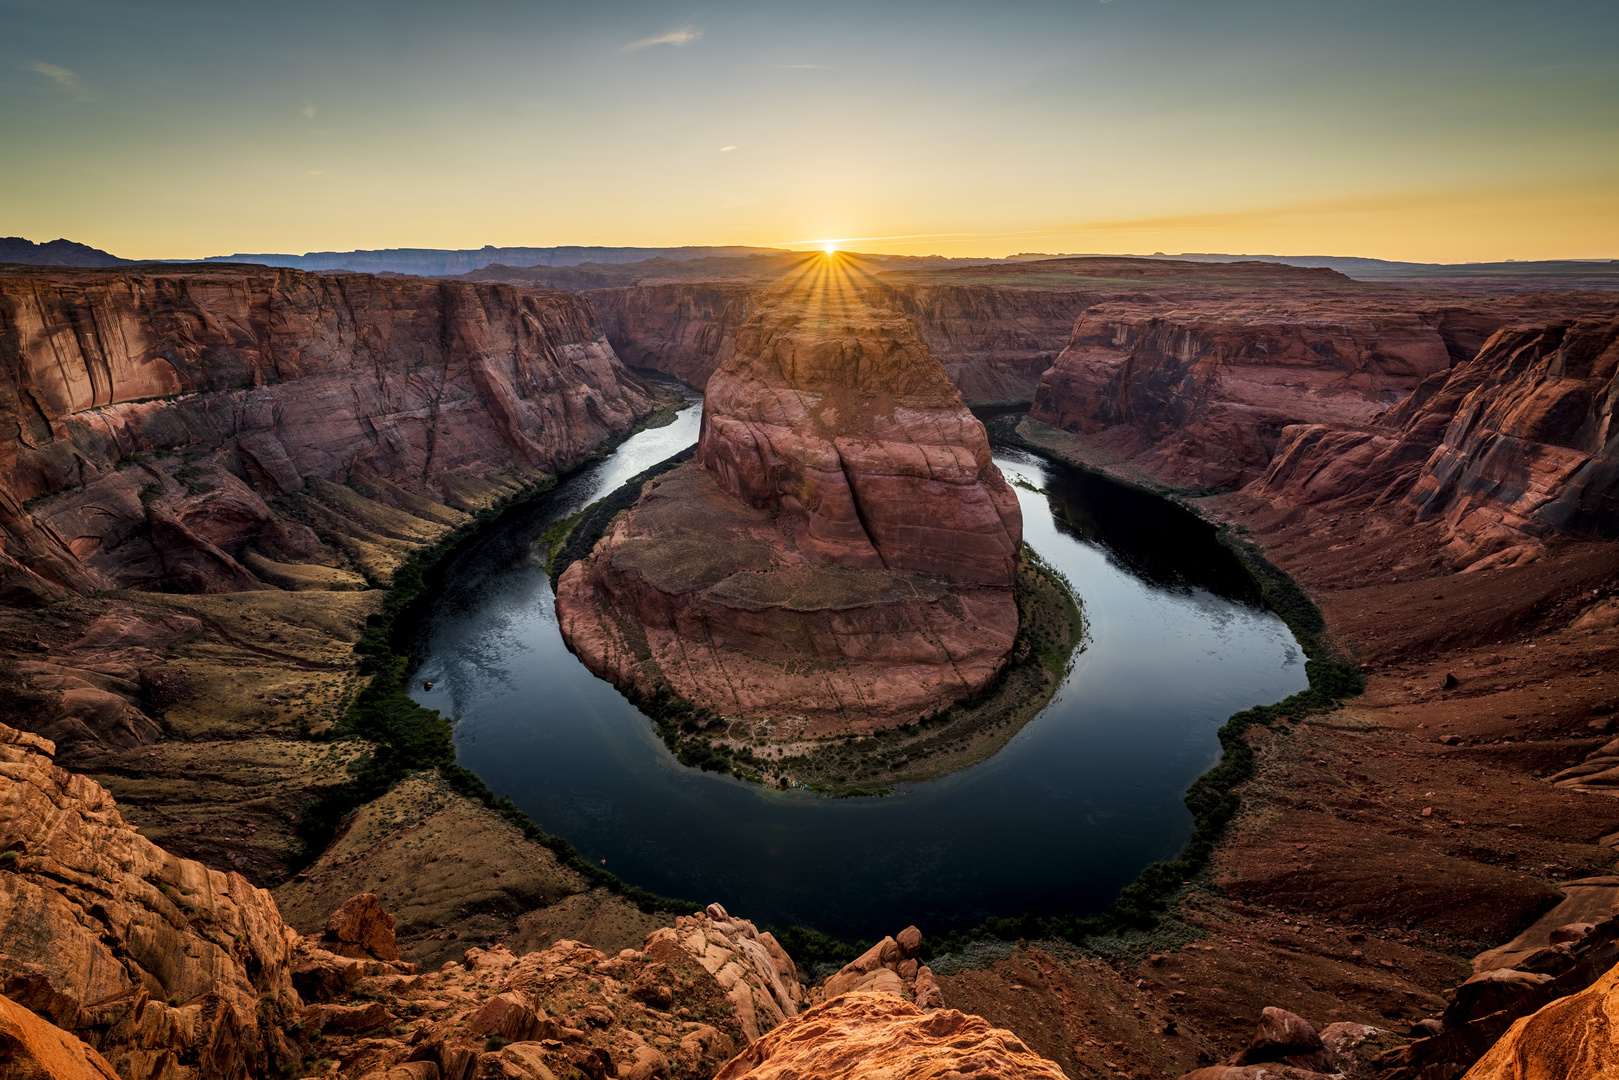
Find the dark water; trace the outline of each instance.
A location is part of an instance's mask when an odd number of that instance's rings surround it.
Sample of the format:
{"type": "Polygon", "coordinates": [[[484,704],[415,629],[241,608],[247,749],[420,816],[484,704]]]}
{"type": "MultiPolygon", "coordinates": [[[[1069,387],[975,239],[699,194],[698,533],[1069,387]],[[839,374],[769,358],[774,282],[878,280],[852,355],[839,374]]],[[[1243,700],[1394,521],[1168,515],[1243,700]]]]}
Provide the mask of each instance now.
{"type": "Polygon", "coordinates": [[[1009,450],[996,457],[1008,479],[1046,490],[1046,495],[1018,487],[1028,543],[1073,583],[1082,599],[1091,639],[1052,703],[995,757],[953,776],[877,798],[839,799],[772,790],[679,766],[654,735],[651,723],[571,656],[559,636],[547,577],[530,555],[530,540],[546,527],[696,439],[698,405],[672,426],[635,436],[615,456],[507,520],[449,566],[423,629],[421,678],[436,684],[416,700],[454,716],[460,760],[545,827],[634,885],[703,903],[714,901],[763,923],[802,923],[839,935],[874,937],[914,922],[930,934],[975,923],[988,914],[1101,910],[1148,862],[1176,855],[1191,829],[1180,794],[1219,754],[1215,731],[1230,713],[1304,689],[1303,657],[1283,623],[1255,606],[1250,584],[1207,527],[1172,503],[1009,450]]]}

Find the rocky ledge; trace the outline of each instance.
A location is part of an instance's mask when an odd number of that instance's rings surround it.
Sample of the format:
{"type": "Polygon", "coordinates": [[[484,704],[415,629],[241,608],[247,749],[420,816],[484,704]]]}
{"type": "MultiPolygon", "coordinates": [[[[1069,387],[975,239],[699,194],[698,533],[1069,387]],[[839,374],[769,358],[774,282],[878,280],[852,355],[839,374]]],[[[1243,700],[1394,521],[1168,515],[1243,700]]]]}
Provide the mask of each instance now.
{"type": "Polygon", "coordinates": [[[865,731],[912,722],[986,688],[1003,669],[1018,635],[1014,591],[1023,527],[1015,495],[992,463],[988,438],[907,318],[834,284],[780,292],[738,331],[736,349],[709,382],[697,459],[650,482],[639,504],[616,521],[591,554],[562,573],[557,600],[563,634],[593,671],[644,694],[668,693],[727,716],[765,722],[768,736],[787,739],[865,731]]]}

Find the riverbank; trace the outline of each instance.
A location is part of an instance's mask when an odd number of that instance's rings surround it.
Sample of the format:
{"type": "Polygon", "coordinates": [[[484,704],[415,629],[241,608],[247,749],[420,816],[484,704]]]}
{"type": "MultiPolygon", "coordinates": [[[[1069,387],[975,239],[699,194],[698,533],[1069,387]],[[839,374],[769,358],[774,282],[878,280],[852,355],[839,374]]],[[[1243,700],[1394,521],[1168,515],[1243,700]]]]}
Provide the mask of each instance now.
{"type": "MultiPolygon", "coordinates": [[[[1240,740],[1252,757],[1248,775],[1229,789],[1241,804],[1210,854],[1209,870],[1170,898],[1165,910],[1185,931],[1181,942],[1118,952],[1106,963],[1034,941],[1042,928],[1032,927],[1024,944],[979,950],[990,962],[941,978],[948,1000],[1011,1027],[1075,1076],[1104,1071],[1170,1075],[1215,1061],[1245,1046],[1260,1009],[1274,1004],[1322,1025],[1342,1020],[1380,1027],[1382,1044],[1409,1042],[1414,1021],[1439,1014],[1452,988],[1473,973],[1472,958],[1508,940],[1556,904],[1606,885],[1569,887],[1569,882],[1612,882],[1619,800],[1547,780],[1610,740],[1618,702],[1619,544],[1565,541],[1539,563],[1467,575],[1435,569],[1392,581],[1387,564],[1421,562],[1440,547],[1436,529],[1365,514],[1319,514],[1228,495],[1177,498],[1229,530],[1295,581],[1320,613],[1325,637],[1364,666],[1365,690],[1336,709],[1284,725],[1251,725],[1240,740]]],[[[1070,432],[1024,431],[1053,454],[1106,470],[1106,456],[1070,432]]]]}

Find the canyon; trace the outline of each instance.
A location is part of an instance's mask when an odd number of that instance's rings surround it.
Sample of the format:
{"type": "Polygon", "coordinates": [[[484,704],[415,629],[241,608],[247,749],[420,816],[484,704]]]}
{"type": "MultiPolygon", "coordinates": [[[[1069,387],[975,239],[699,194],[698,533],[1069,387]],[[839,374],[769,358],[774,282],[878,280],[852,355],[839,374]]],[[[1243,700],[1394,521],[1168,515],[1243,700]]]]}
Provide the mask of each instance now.
{"type": "MultiPolygon", "coordinates": [[[[1183,886],[1158,928],[1122,942],[992,944],[961,966],[904,941],[814,979],[743,919],[634,902],[438,769],[422,769],[349,810],[328,842],[306,853],[303,815],[349,784],[379,743],[335,735],[369,679],[352,650],[383,615],[383,589],[411,557],[555,479],[668,403],[620,359],[709,385],[716,417],[693,464],[663,475],[569,583],[616,550],[633,557],[638,517],[716,511],[781,537],[785,515],[811,555],[860,547],[855,531],[809,532],[816,507],[830,528],[854,519],[798,487],[813,458],[797,446],[774,473],[749,466],[805,386],[758,368],[764,341],[791,337],[763,282],[673,283],[567,293],[521,285],[231,267],[7,270],[0,277],[0,555],[5,838],[0,883],[19,897],[5,933],[3,1038],[42,1040],[126,1076],[247,1075],[324,1059],[345,1075],[774,1075],[960,1036],[1030,1075],[1176,1075],[1203,1066],[1232,1076],[1317,1050],[1286,1016],[1280,1043],[1252,1038],[1267,1006],[1310,1020],[1349,1075],[1459,1076],[1478,1055],[1483,1076],[1509,1055],[1587,1054],[1611,946],[1619,808],[1605,773],[1616,716],[1615,379],[1619,330],[1613,293],[1472,293],[1354,283],[1327,270],[1069,259],[855,276],[861,309],[885,313],[854,336],[936,359],[962,396],[934,376],[883,392],[954,418],[948,455],[997,507],[959,402],[1030,402],[1012,428],[1023,443],[1176,499],[1239,537],[1309,592],[1332,639],[1363,667],[1366,689],[1332,711],[1248,729],[1253,770],[1208,874],[1183,886]],[[327,924],[359,892],[395,915],[396,955],[371,952],[327,924]],[[93,1049],[35,1028],[23,1010],[93,1049]],[[1575,994],[1545,1005],[1538,986],[1575,994]]],[[[912,534],[878,523],[860,533],[890,574],[911,574],[912,534]]],[[[996,510],[1010,551],[973,561],[974,588],[1000,587],[1016,537],[996,510]]],[[[853,442],[888,446],[874,407],[853,442]]],[[[845,461],[836,428],[820,439],[845,461]]]]}

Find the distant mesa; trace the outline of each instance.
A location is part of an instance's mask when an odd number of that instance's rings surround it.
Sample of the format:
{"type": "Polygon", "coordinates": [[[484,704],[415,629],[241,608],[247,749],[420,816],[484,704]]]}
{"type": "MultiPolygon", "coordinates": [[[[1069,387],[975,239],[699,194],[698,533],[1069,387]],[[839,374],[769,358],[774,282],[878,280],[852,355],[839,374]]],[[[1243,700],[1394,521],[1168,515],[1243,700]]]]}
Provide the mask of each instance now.
{"type": "Polygon", "coordinates": [[[130,265],[132,261],[86,245],[63,239],[42,243],[35,243],[21,237],[0,237],[0,264],[96,268],[130,265]]]}
{"type": "Polygon", "coordinates": [[[697,460],[651,481],[639,503],[612,526],[589,558],[574,563],[560,578],[557,604],[564,636],[593,671],[641,693],[667,692],[730,717],[768,721],[775,736],[859,732],[909,722],[986,688],[1005,666],[1020,626],[1013,590],[1023,525],[1016,497],[993,463],[986,433],[904,315],[882,307],[838,270],[823,268],[775,291],[739,329],[734,351],[708,382],[697,460]]]}

